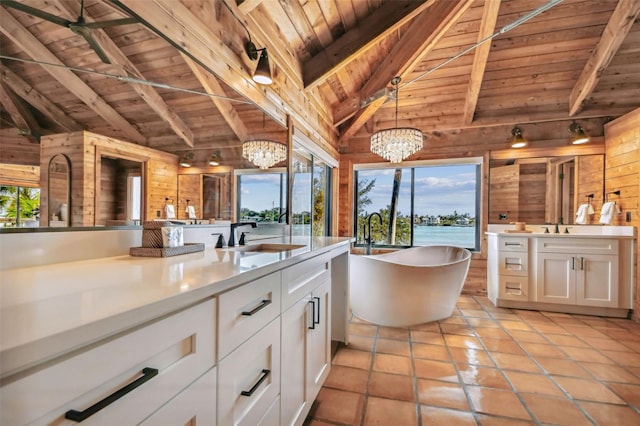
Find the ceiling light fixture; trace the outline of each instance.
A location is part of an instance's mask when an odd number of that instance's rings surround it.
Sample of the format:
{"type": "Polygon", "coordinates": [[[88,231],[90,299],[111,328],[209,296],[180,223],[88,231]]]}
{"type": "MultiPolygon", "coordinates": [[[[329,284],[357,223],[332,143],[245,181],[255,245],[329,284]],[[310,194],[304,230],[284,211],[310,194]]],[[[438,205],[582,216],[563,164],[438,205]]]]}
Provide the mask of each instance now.
{"type": "Polygon", "coordinates": [[[406,127],[398,128],[398,105],[400,77],[394,77],[390,84],[396,85],[395,94],[395,127],[378,131],[371,136],[370,145],[371,152],[380,156],[392,163],[398,163],[423,148],[424,134],[419,129],[406,127]]]}
{"type": "Polygon", "coordinates": [[[209,165],[212,166],[218,166],[220,163],[221,159],[219,151],[215,151],[211,156],[209,160],[209,165]]]}
{"type": "Polygon", "coordinates": [[[256,82],[260,84],[267,85],[271,84],[273,81],[271,75],[270,66],[266,47],[258,50],[252,41],[248,41],[245,46],[245,49],[248,56],[252,61],[258,60],[258,64],[252,78],[256,82]],[[258,58],[258,52],[260,52],[259,61],[258,58]]]}
{"type": "Polygon", "coordinates": [[[574,120],[570,125],[568,129],[572,136],[572,144],[576,145],[583,144],[589,142],[589,137],[585,133],[582,127],[574,120]]]}
{"type": "Polygon", "coordinates": [[[180,166],[183,167],[191,167],[194,156],[193,152],[188,152],[184,154],[183,154],[179,161],[180,166]]]}
{"type": "Polygon", "coordinates": [[[261,169],[266,169],[286,159],[287,157],[287,148],[284,144],[269,140],[251,140],[249,141],[245,141],[242,146],[242,156],[261,169]]]}
{"type": "Polygon", "coordinates": [[[524,138],[522,134],[522,130],[518,127],[516,125],[511,131],[513,138],[511,145],[512,148],[521,148],[525,147],[528,143],[528,141],[524,138]]]}

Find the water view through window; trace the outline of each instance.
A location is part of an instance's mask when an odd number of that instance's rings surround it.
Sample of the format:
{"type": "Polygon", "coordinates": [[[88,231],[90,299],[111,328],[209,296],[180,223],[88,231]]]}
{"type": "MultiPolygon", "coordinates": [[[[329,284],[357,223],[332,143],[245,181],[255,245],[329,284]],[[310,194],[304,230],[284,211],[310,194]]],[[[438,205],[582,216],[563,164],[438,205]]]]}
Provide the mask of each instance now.
{"type": "Polygon", "coordinates": [[[401,246],[417,246],[445,244],[458,246],[475,250],[479,249],[479,179],[480,168],[479,164],[441,165],[357,170],[355,203],[356,227],[355,233],[358,243],[363,243],[368,224],[366,219],[371,213],[378,212],[382,218],[382,224],[376,215],[371,221],[371,230],[372,241],[378,245],[401,246]]]}

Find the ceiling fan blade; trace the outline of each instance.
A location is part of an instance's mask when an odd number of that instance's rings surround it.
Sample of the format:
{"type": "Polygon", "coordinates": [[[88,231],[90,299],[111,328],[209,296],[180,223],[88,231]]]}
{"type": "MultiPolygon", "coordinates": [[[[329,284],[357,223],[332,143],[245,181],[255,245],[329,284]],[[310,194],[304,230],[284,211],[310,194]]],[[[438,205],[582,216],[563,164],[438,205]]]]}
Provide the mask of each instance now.
{"type": "Polygon", "coordinates": [[[1,5],[19,10],[25,13],[38,17],[42,19],[64,27],[68,27],[72,22],[66,19],[50,14],[39,9],[34,8],[19,2],[11,0],[2,0],[0,3],[1,5]]]}
{"type": "Polygon", "coordinates": [[[110,60],[98,42],[93,38],[91,29],[84,25],[77,25],[72,23],[69,27],[73,32],[77,34],[82,36],[97,55],[103,62],[107,64],[111,64],[110,60]]]}
{"type": "Polygon", "coordinates": [[[113,27],[114,26],[125,25],[139,23],[135,18],[120,18],[122,19],[117,19],[97,22],[83,23],[82,26],[94,29],[99,28],[113,27]]]}

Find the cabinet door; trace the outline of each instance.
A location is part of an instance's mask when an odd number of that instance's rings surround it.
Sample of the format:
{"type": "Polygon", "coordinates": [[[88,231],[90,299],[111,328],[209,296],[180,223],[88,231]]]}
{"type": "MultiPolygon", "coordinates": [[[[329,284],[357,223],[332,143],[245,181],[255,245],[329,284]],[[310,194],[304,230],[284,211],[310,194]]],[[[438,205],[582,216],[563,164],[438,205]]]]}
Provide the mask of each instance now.
{"type": "Polygon", "coordinates": [[[536,284],[536,291],[535,300],[539,302],[566,304],[575,304],[576,297],[575,292],[575,256],[559,253],[537,253],[536,284]]]}
{"type": "Polygon", "coordinates": [[[276,418],[275,414],[264,419],[280,391],[280,354],[280,318],[277,318],[232,352],[225,358],[220,361],[218,368],[218,425],[230,426],[234,425],[251,426],[262,424],[266,426],[277,426],[277,421],[270,425],[266,420],[276,418]]]}
{"type": "Polygon", "coordinates": [[[618,289],[619,291],[618,277],[617,256],[603,255],[588,255],[584,256],[578,255],[577,260],[576,301],[578,305],[596,306],[605,307],[618,307],[618,289]]]}
{"type": "Polygon", "coordinates": [[[282,359],[281,366],[282,370],[281,389],[281,425],[301,425],[312,402],[307,393],[306,386],[306,362],[308,346],[308,328],[312,325],[311,294],[308,294],[282,314],[282,359]]]}
{"type": "Polygon", "coordinates": [[[324,284],[312,292],[312,311],[314,326],[308,330],[307,378],[307,393],[311,399],[315,399],[321,387],[329,372],[331,363],[331,335],[330,337],[331,309],[330,303],[331,297],[331,283],[327,280],[324,284]]]}

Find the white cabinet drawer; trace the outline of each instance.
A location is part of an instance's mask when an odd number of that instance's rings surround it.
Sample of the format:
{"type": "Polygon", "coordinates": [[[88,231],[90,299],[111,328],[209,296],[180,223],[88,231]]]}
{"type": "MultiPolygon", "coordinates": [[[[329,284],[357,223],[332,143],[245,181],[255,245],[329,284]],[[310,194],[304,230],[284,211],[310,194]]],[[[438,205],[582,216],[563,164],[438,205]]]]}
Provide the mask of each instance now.
{"type": "Polygon", "coordinates": [[[216,393],[216,368],[214,367],[204,375],[140,424],[144,426],[173,425],[205,426],[216,426],[216,413],[215,409],[216,393]]]}
{"type": "Polygon", "coordinates": [[[499,297],[506,300],[516,300],[527,301],[529,300],[528,289],[528,277],[516,276],[501,276],[499,279],[500,292],[499,297]]]}
{"type": "Polygon", "coordinates": [[[519,251],[519,252],[528,250],[528,245],[529,237],[505,237],[501,236],[498,240],[498,249],[501,251],[519,251]]]}
{"type": "Polygon", "coordinates": [[[219,296],[219,359],[224,358],[227,354],[262,328],[280,314],[281,299],[280,295],[281,287],[280,272],[276,272],[239,287],[219,296]]]}
{"type": "Polygon", "coordinates": [[[499,273],[502,274],[514,276],[527,276],[529,272],[528,252],[517,252],[501,251],[498,256],[499,260],[499,273]]]}
{"type": "Polygon", "coordinates": [[[326,279],[330,279],[330,265],[331,259],[330,254],[325,254],[300,263],[291,267],[287,268],[282,271],[282,307],[283,311],[287,309],[299,300],[305,295],[323,283],[326,279]]]}
{"type": "Polygon", "coordinates": [[[72,420],[65,420],[65,414],[72,409],[81,412],[96,405],[133,382],[144,377],[149,379],[120,398],[108,404],[86,419],[83,424],[98,425],[137,424],[208,370],[215,362],[215,335],[216,299],[209,300],[134,330],[81,350],[61,360],[22,374],[14,380],[9,376],[1,390],[1,425],[44,424],[78,424],[72,420]],[[141,371],[146,368],[158,369],[157,375],[149,374],[141,376],[141,371]]]}
{"type": "Polygon", "coordinates": [[[607,255],[618,255],[618,245],[619,241],[615,239],[597,238],[583,238],[558,237],[554,238],[536,238],[536,251],[550,253],[588,254],[607,255]]]}
{"type": "Polygon", "coordinates": [[[259,424],[278,396],[280,391],[280,318],[278,317],[258,333],[244,343],[221,361],[218,367],[218,425],[230,426],[235,425],[253,426],[259,424]]]}

